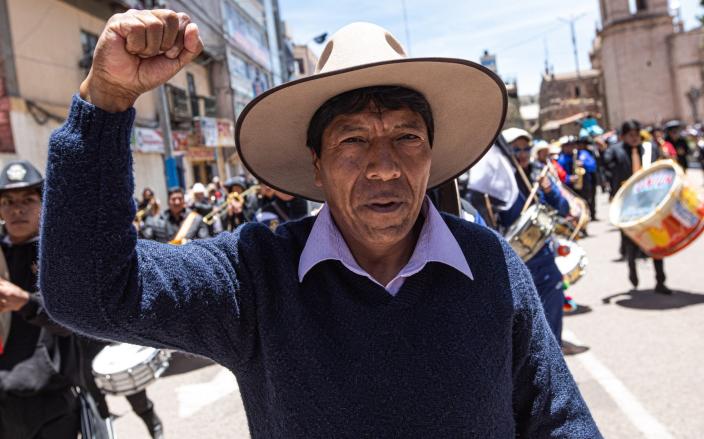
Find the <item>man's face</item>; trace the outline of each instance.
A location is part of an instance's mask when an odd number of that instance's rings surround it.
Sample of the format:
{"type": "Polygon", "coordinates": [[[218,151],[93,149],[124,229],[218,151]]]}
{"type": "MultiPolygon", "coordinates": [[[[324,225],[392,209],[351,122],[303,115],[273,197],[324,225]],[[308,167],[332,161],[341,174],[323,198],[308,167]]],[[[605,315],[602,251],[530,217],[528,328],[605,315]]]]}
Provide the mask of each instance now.
{"type": "Polygon", "coordinates": [[[638,146],[641,142],[641,138],[639,132],[635,130],[632,130],[622,135],[623,141],[625,144],[634,147],[638,146]]]}
{"type": "Polygon", "coordinates": [[[18,243],[23,242],[35,236],[39,233],[39,228],[41,205],[41,198],[36,189],[20,189],[8,191],[0,195],[0,216],[5,223],[5,227],[8,235],[13,242],[18,243]]]}
{"type": "Polygon", "coordinates": [[[513,150],[513,152],[518,162],[521,167],[527,167],[530,161],[530,153],[531,149],[530,142],[527,138],[521,137],[510,143],[513,150]]]}
{"type": "Polygon", "coordinates": [[[372,104],[362,112],[337,116],[325,129],[322,136],[321,157],[314,156],[315,178],[316,185],[322,188],[334,219],[346,239],[368,247],[378,247],[396,244],[409,234],[420,212],[428,182],[431,162],[431,149],[426,125],[420,115],[408,109],[391,110],[381,109],[372,104]]]}
{"type": "Polygon", "coordinates": [[[677,140],[681,137],[680,135],[680,131],[679,127],[674,128],[668,129],[668,136],[672,139],[676,141],[677,140]]]}
{"type": "Polygon", "coordinates": [[[179,192],[173,192],[169,197],[168,202],[169,208],[174,215],[179,215],[184,208],[184,195],[179,192]]]}
{"type": "Polygon", "coordinates": [[[575,150],[575,144],[573,143],[567,143],[569,144],[564,144],[562,147],[562,152],[567,155],[573,155],[575,150]]]}
{"type": "Polygon", "coordinates": [[[537,160],[543,163],[546,163],[548,158],[548,149],[542,149],[537,152],[537,160]]]}

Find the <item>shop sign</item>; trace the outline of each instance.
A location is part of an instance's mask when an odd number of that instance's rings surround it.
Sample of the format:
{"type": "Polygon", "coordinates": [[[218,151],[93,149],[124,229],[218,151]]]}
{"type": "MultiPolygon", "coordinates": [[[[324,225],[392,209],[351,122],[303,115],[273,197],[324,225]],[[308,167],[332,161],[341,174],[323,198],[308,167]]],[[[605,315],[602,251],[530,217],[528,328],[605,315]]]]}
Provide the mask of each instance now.
{"type": "Polygon", "coordinates": [[[131,146],[134,151],[145,153],[151,153],[164,154],[165,152],[163,137],[160,130],[149,128],[143,128],[137,127],[132,130],[131,141],[131,146]]]}
{"type": "Polygon", "coordinates": [[[234,130],[234,124],[231,120],[227,119],[217,119],[217,127],[218,135],[217,146],[224,147],[235,147],[234,130]]]}
{"type": "Polygon", "coordinates": [[[189,145],[191,141],[191,134],[189,131],[179,130],[173,130],[172,135],[173,143],[172,141],[173,153],[175,155],[182,155],[187,153],[189,145]]]}
{"type": "Polygon", "coordinates": [[[192,146],[188,148],[187,157],[194,161],[215,161],[215,150],[211,148],[199,146],[192,146]]]}

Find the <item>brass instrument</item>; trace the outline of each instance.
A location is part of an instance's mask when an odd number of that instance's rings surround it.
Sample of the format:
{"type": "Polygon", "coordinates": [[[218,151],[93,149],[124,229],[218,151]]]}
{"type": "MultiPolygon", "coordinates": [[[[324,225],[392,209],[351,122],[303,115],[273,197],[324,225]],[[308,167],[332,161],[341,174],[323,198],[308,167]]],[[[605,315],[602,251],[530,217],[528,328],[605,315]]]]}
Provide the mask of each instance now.
{"type": "Polygon", "coordinates": [[[581,166],[581,163],[578,158],[579,150],[575,149],[573,153],[573,169],[574,173],[577,177],[577,180],[573,184],[573,188],[578,191],[582,190],[584,186],[584,176],[586,173],[585,167],[581,166]]]}
{"type": "Polygon", "coordinates": [[[147,214],[149,212],[155,207],[156,203],[156,198],[152,198],[148,203],[146,207],[136,212],[135,218],[135,222],[140,223],[142,222],[144,218],[147,214]]]}
{"type": "Polygon", "coordinates": [[[259,185],[254,185],[241,193],[235,192],[229,193],[224,201],[217,206],[215,206],[211,212],[204,216],[202,222],[209,226],[210,226],[214,223],[216,215],[232,201],[236,201],[242,204],[245,202],[245,198],[252,193],[256,192],[260,187],[259,185]]]}

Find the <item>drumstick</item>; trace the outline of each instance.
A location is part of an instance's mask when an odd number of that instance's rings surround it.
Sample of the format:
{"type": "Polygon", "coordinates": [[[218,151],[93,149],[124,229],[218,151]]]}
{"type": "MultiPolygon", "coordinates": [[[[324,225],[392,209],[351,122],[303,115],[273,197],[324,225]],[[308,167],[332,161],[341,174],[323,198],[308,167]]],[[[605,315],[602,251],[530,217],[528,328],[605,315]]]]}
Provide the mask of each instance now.
{"type": "Polygon", "coordinates": [[[488,194],[484,193],[484,199],[486,207],[490,217],[490,221],[492,228],[496,229],[497,226],[496,221],[495,214],[494,214],[490,199],[488,194]]]}
{"type": "Polygon", "coordinates": [[[546,165],[542,170],[540,174],[537,178],[531,189],[531,191],[521,211],[522,215],[528,208],[532,202],[539,188],[540,180],[547,175],[548,168],[546,165]]]}

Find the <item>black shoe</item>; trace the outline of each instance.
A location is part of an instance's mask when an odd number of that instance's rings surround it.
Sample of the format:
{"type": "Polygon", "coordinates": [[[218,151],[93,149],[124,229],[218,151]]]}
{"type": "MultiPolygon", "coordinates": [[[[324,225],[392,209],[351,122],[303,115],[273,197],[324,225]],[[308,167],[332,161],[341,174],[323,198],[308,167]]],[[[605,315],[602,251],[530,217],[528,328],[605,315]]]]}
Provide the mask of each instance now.
{"type": "Polygon", "coordinates": [[[657,293],[667,295],[671,295],[674,293],[663,283],[658,283],[655,288],[654,291],[657,293]]]}
{"type": "Polygon", "coordinates": [[[147,428],[150,434],[153,439],[164,439],[163,426],[160,419],[153,409],[151,409],[146,412],[138,415],[143,421],[147,428]]]}
{"type": "Polygon", "coordinates": [[[620,255],[618,258],[611,260],[614,262],[625,262],[626,260],[625,256],[624,255],[620,255]]]}
{"type": "Polygon", "coordinates": [[[587,351],[590,347],[576,345],[572,343],[563,340],[562,345],[562,349],[563,355],[567,356],[576,355],[587,351]]]}
{"type": "Polygon", "coordinates": [[[634,289],[637,289],[639,282],[637,274],[635,271],[633,271],[629,273],[629,279],[634,289]]]}

